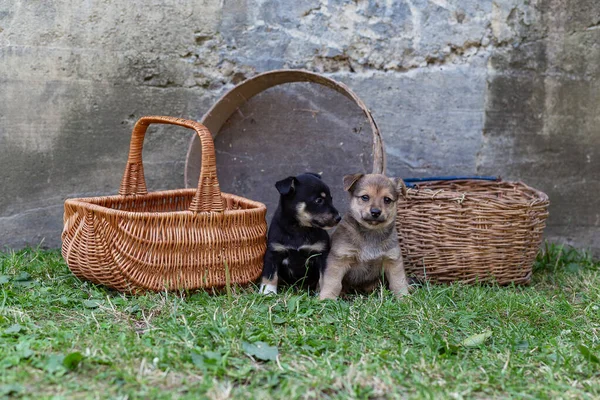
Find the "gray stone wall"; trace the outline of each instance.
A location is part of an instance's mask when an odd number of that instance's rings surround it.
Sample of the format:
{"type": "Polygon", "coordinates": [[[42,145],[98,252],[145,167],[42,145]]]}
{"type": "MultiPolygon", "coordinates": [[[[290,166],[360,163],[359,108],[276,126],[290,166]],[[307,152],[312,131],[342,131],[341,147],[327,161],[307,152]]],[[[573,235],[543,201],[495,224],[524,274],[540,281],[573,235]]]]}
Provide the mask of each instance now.
{"type": "MultiPolygon", "coordinates": [[[[153,114],[199,119],[216,99],[235,84],[257,73],[278,68],[300,68],[320,72],[349,85],[370,106],[385,138],[389,174],[402,177],[446,174],[491,174],[525,182],[548,193],[552,202],[547,237],[600,251],[600,119],[600,6],[596,0],[401,0],[397,1],[351,0],[262,1],[254,0],[50,1],[0,0],[0,215],[0,246],[18,247],[29,245],[59,246],[62,223],[62,201],[68,197],[115,193],[124,167],[131,129],[138,116],[153,114]]],[[[149,135],[144,153],[148,183],[153,190],[183,186],[183,168],[189,135],[177,129],[159,129],[159,135],[149,135]]]]}

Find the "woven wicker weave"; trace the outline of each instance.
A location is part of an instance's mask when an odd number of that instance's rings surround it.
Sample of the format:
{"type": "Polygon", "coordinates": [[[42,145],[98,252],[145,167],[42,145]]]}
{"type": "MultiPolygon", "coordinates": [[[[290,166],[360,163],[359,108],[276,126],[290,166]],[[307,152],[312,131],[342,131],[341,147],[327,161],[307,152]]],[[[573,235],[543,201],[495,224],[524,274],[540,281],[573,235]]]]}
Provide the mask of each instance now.
{"type": "Polygon", "coordinates": [[[156,291],[221,287],[229,283],[243,284],[255,280],[260,275],[266,244],[266,208],[263,204],[230,194],[221,193],[217,178],[214,148],[210,132],[202,125],[196,122],[167,117],[143,117],[136,123],[132,135],[129,157],[118,195],[90,198],[69,199],[65,203],[62,255],[76,276],[123,291],[135,292],[143,288],[156,291]],[[143,140],[148,126],[154,123],[178,125],[195,130],[202,143],[202,166],[197,188],[147,193],[142,161],[143,140]]]}
{"type": "Polygon", "coordinates": [[[464,180],[445,182],[439,181],[420,184],[405,190],[398,202],[397,226],[406,270],[409,275],[427,279],[434,282],[445,282],[458,281],[466,283],[492,281],[502,285],[513,283],[524,284],[530,281],[532,266],[541,242],[549,205],[548,197],[543,193],[521,183],[464,180]]]}

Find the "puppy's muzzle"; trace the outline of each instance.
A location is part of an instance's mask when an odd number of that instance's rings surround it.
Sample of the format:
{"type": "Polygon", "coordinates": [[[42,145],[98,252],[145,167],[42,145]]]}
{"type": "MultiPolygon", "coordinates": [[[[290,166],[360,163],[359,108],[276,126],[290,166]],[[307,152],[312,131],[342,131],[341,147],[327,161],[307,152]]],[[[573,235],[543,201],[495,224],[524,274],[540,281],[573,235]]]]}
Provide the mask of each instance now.
{"type": "Polygon", "coordinates": [[[368,213],[362,215],[362,219],[371,225],[378,225],[378,224],[386,222],[386,220],[385,215],[383,215],[381,210],[376,208],[371,208],[368,213]]]}
{"type": "Polygon", "coordinates": [[[333,215],[329,215],[319,216],[313,219],[312,223],[316,226],[322,228],[331,228],[335,226],[340,222],[342,218],[338,212],[337,214],[333,215]]]}

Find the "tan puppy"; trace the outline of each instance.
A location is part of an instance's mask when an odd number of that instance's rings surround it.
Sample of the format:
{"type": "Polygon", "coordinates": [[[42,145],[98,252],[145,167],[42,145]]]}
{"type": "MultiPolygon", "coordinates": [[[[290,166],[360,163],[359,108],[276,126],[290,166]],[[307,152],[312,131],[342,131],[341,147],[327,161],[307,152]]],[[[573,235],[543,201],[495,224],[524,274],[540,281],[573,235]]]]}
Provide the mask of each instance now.
{"type": "Polygon", "coordinates": [[[343,290],[354,289],[369,292],[374,290],[380,282],[383,270],[391,291],[399,297],[408,293],[408,285],[405,273],[395,225],[396,212],[396,203],[399,193],[396,182],[386,176],[378,174],[357,174],[344,176],[344,189],[350,193],[351,197],[350,209],[342,219],[332,237],[332,247],[327,259],[325,270],[321,273],[320,284],[320,299],[336,299],[343,290]]]}

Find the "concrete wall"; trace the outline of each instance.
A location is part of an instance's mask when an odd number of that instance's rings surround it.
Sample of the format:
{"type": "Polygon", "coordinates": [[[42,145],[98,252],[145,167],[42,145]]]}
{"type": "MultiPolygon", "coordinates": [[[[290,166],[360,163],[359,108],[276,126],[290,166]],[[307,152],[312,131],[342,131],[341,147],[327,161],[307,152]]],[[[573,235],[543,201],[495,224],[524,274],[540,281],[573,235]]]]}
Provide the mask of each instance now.
{"type": "MultiPolygon", "coordinates": [[[[596,0],[401,0],[397,1],[307,0],[298,1],[254,0],[48,1],[0,0],[0,224],[0,246],[19,247],[27,245],[59,246],[62,223],[62,203],[65,198],[86,195],[116,193],[124,166],[131,128],[138,117],[152,113],[199,119],[217,98],[236,83],[259,72],[280,68],[302,68],[326,74],[351,86],[372,110],[385,139],[389,174],[403,177],[439,174],[491,174],[524,181],[548,193],[552,202],[547,237],[600,251],[600,113],[600,6],[596,0]]],[[[149,135],[144,155],[149,186],[154,190],[183,186],[183,168],[189,135],[177,129],[160,129],[158,134],[149,135]]],[[[225,191],[234,184],[222,181],[225,191]]]]}

